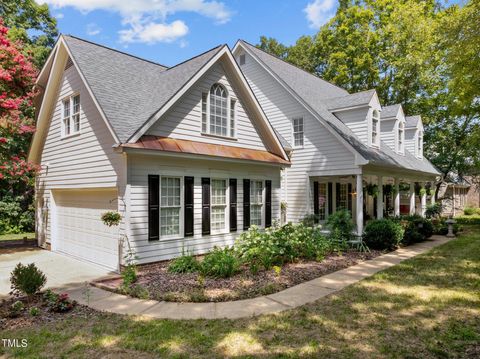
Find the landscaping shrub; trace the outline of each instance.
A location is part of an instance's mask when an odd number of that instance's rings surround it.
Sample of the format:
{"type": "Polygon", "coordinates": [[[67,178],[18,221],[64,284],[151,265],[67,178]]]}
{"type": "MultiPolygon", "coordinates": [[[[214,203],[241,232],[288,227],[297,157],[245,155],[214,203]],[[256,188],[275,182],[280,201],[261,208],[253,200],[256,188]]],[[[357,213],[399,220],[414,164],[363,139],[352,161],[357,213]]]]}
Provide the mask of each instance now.
{"type": "Polygon", "coordinates": [[[469,207],[465,207],[463,212],[465,213],[463,214],[469,216],[475,214],[475,208],[469,207]]]}
{"type": "Polygon", "coordinates": [[[475,213],[478,215],[480,215],[480,208],[476,208],[475,213]]]}
{"type": "Polygon", "coordinates": [[[426,218],[436,218],[440,217],[442,210],[442,206],[440,202],[438,202],[433,204],[427,205],[427,207],[425,213],[426,218]]]}
{"type": "MultiPolygon", "coordinates": [[[[432,221],[433,229],[433,233],[439,235],[446,235],[448,232],[448,226],[446,223],[446,219],[444,218],[440,218],[442,219],[434,220],[432,221]]],[[[453,224],[453,230],[454,234],[456,234],[462,230],[461,226],[457,223],[453,224]]]]}
{"type": "Polygon", "coordinates": [[[302,224],[308,227],[313,227],[317,225],[318,225],[319,220],[319,216],[315,214],[309,214],[304,217],[303,218],[301,221],[302,224]]]}
{"type": "Polygon", "coordinates": [[[395,249],[400,243],[403,238],[404,233],[404,229],[398,222],[388,219],[380,219],[369,222],[366,226],[363,236],[363,240],[368,247],[374,249],[385,250],[383,249],[391,250],[395,249]]]}
{"type": "Polygon", "coordinates": [[[13,318],[15,318],[21,315],[21,313],[25,310],[25,306],[23,302],[18,300],[11,304],[11,305],[8,312],[8,317],[13,318]]]}
{"type": "Polygon", "coordinates": [[[332,241],[345,244],[353,238],[353,232],[355,228],[355,225],[352,219],[351,214],[348,210],[339,210],[328,217],[326,227],[331,231],[329,236],[332,241]]]}
{"type": "Polygon", "coordinates": [[[454,218],[455,220],[458,224],[471,225],[480,225],[480,216],[459,216],[454,218]]]}
{"type": "Polygon", "coordinates": [[[34,230],[34,210],[33,205],[28,205],[24,196],[18,196],[14,198],[10,196],[5,196],[0,202],[0,234],[13,234],[25,232],[30,232],[34,230]],[[24,210],[23,207],[27,207],[27,210],[24,210]]]}
{"type": "Polygon", "coordinates": [[[406,245],[410,245],[412,244],[421,242],[425,240],[425,238],[412,223],[411,223],[405,230],[404,236],[402,240],[402,244],[406,245]]]}
{"type": "Polygon", "coordinates": [[[76,302],[69,299],[69,297],[67,293],[58,294],[50,290],[48,290],[44,293],[43,298],[48,307],[50,311],[55,312],[65,312],[69,311],[75,307],[76,302]]]}
{"type": "Polygon", "coordinates": [[[24,294],[28,296],[31,296],[38,292],[46,283],[47,279],[43,272],[36,267],[34,263],[25,266],[19,262],[11,273],[10,278],[12,293],[14,295],[24,294]]]}
{"type": "Polygon", "coordinates": [[[201,263],[200,270],[204,275],[208,276],[224,278],[230,277],[238,271],[240,266],[239,261],[234,252],[232,248],[222,248],[214,247],[213,251],[210,252],[206,255],[201,263]]]}
{"type": "Polygon", "coordinates": [[[200,265],[196,258],[191,254],[187,255],[183,253],[181,257],[176,258],[172,260],[168,267],[168,272],[173,273],[189,273],[198,272],[200,265]]]}

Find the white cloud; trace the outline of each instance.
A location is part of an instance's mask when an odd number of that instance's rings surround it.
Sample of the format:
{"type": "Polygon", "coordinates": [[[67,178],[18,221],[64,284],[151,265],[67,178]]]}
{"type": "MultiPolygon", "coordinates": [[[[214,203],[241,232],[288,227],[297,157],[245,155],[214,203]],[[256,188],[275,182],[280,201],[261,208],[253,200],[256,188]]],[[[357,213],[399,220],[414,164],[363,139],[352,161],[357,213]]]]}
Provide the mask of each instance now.
{"type": "Polygon", "coordinates": [[[96,10],[103,10],[118,13],[122,18],[122,25],[127,28],[119,30],[120,40],[124,42],[145,42],[149,43],[162,42],[171,42],[188,34],[188,26],[182,20],[177,20],[170,23],[166,21],[168,16],[181,12],[193,12],[212,19],[219,24],[227,23],[230,20],[232,13],[223,2],[212,0],[39,0],[48,4],[55,8],[72,7],[82,12],[86,13],[96,10]]]}
{"type": "Polygon", "coordinates": [[[101,31],[101,29],[97,24],[93,23],[88,23],[86,29],[86,33],[91,36],[93,36],[99,34],[101,31]]]}
{"type": "Polygon", "coordinates": [[[318,29],[330,19],[333,15],[336,6],[337,0],[315,0],[308,4],[303,10],[306,14],[307,19],[310,27],[318,29]]]}
{"type": "Polygon", "coordinates": [[[62,19],[64,18],[64,14],[62,13],[58,13],[54,14],[54,17],[57,19],[62,19]]]}
{"type": "Polygon", "coordinates": [[[157,23],[151,22],[144,25],[140,24],[132,25],[131,29],[126,30],[122,30],[119,32],[121,41],[125,43],[138,42],[152,44],[156,42],[172,42],[181,37],[185,36],[189,30],[186,24],[180,20],[176,20],[169,24],[163,23],[157,23]]]}

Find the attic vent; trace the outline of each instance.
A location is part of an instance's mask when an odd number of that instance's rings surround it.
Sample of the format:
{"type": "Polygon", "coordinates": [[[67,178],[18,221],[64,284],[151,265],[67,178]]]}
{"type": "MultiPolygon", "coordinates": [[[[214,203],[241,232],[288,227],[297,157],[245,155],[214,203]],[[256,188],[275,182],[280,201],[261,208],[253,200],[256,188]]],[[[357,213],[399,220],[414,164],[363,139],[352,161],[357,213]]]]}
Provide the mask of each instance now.
{"type": "Polygon", "coordinates": [[[73,63],[70,57],[69,57],[66,64],[65,69],[66,70],[72,66],[73,64],[73,63]]]}
{"type": "Polygon", "coordinates": [[[244,65],[245,63],[245,54],[241,54],[239,57],[239,61],[240,65],[244,65]]]}

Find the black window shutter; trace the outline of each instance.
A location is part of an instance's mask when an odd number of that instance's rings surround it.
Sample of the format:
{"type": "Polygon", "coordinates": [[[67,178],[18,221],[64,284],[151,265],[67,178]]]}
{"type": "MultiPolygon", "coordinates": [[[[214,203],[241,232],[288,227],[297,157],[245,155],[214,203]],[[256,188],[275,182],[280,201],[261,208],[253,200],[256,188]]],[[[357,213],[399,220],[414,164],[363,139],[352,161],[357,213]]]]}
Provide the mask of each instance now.
{"type": "Polygon", "coordinates": [[[244,179],[243,182],[243,229],[247,231],[250,226],[250,180],[248,179],[244,179]]]}
{"type": "Polygon", "coordinates": [[[210,235],[210,178],[201,178],[202,190],[202,235],[210,235]]]}
{"type": "Polygon", "coordinates": [[[316,181],[314,181],[313,196],[314,196],[313,200],[315,218],[315,222],[318,222],[319,210],[319,183],[316,181]]]}
{"type": "Polygon", "coordinates": [[[233,178],[229,180],[230,202],[230,231],[233,232],[237,231],[237,179],[233,178]]]}
{"type": "Polygon", "coordinates": [[[340,208],[340,183],[337,182],[336,185],[336,210],[337,212],[340,208]]]}
{"type": "Polygon", "coordinates": [[[184,237],[193,236],[194,232],[194,177],[186,176],[184,179],[184,237]]]}
{"type": "Polygon", "coordinates": [[[148,240],[159,240],[159,231],[160,227],[159,218],[159,175],[148,175],[148,240]]]}
{"type": "Polygon", "coordinates": [[[265,228],[271,227],[272,217],[272,184],[271,180],[266,180],[265,183],[266,194],[265,197],[265,228]]]}
{"type": "Polygon", "coordinates": [[[332,214],[333,212],[333,186],[332,182],[328,182],[328,191],[327,195],[328,199],[328,214],[332,214]]]}
{"type": "Polygon", "coordinates": [[[350,182],[348,185],[348,191],[347,195],[348,201],[348,209],[351,215],[352,213],[353,215],[352,208],[352,185],[350,182]]]}

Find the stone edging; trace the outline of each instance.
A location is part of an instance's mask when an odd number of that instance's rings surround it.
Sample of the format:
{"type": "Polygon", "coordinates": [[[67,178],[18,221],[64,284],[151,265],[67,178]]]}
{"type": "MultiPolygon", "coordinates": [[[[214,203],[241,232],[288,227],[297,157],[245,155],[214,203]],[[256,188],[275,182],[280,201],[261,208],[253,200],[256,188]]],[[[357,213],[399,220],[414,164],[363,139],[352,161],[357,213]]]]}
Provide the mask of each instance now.
{"type": "Polygon", "coordinates": [[[430,240],[391,252],[375,258],[300,284],[270,295],[249,299],[227,302],[189,303],[169,302],[137,299],[107,291],[96,287],[89,287],[89,300],[87,301],[86,289],[78,287],[65,290],[72,298],[83,304],[97,310],[121,314],[138,315],[158,319],[217,319],[224,318],[233,319],[280,312],[312,302],[344,288],[376,273],[447,242],[451,239],[443,236],[433,236],[430,240]]]}

